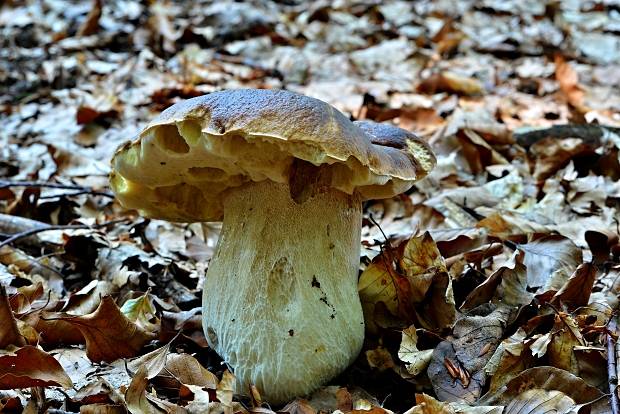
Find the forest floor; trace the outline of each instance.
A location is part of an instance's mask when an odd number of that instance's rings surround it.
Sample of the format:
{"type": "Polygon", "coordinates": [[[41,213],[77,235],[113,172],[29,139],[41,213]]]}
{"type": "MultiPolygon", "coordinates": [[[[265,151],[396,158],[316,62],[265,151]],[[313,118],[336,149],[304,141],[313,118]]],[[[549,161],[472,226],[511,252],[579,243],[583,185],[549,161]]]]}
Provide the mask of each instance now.
{"type": "Polygon", "coordinates": [[[0,397],[0,412],[156,413],[199,412],[305,413],[327,412],[488,413],[617,413],[618,295],[620,291],[620,3],[614,0],[572,1],[297,1],[74,1],[5,1],[0,9],[0,397]],[[233,87],[286,89],[325,100],[353,119],[373,119],[414,131],[431,145],[439,161],[433,172],[404,195],[365,203],[359,288],[367,326],[363,352],[348,370],[314,394],[277,408],[234,390],[233,375],[207,345],[201,326],[201,286],[220,231],[217,224],[179,224],[147,219],[119,207],[108,187],[109,160],[118,145],[132,138],[160,111],[183,99],[233,87]]]}

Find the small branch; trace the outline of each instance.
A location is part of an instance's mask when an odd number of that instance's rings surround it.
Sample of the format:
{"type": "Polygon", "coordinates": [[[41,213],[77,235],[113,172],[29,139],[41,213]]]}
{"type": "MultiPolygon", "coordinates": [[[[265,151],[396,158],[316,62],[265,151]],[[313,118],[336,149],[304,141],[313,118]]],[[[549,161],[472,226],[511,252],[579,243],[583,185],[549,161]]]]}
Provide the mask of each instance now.
{"type": "Polygon", "coordinates": [[[112,198],[115,196],[110,192],[104,191],[96,191],[91,188],[75,185],[68,185],[56,183],[48,182],[17,181],[0,180],[0,188],[21,187],[55,188],[56,189],[79,190],[79,193],[71,194],[69,195],[88,194],[102,196],[112,198]]]}
{"type": "Polygon", "coordinates": [[[0,248],[1,248],[18,240],[24,238],[43,232],[53,230],[63,230],[86,229],[97,229],[109,226],[115,224],[128,221],[126,219],[119,219],[98,224],[88,225],[84,224],[70,225],[49,225],[45,227],[41,227],[35,228],[18,233],[11,236],[0,243],[0,248]]]}
{"type": "Polygon", "coordinates": [[[614,414],[620,414],[620,405],[617,392],[618,384],[617,364],[616,357],[616,341],[614,338],[618,328],[616,315],[612,314],[611,318],[608,324],[606,336],[607,342],[607,365],[608,381],[610,393],[610,400],[612,412],[614,414]]]}
{"type": "Polygon", "coordinates": [[[513,136],[517,143],[524,147],[528,147],[543,139],[548,138],[564,139],[567,138],[581,138],[585,143],[593,145],[601,145],[601,140],[606,133],[611,133],[620,134],[620,128],[616,127],[594,124],[565,124],[563,125],[555,125],[548,128],[528,130],[523,132],[515,131],[513,136]]]}
{"type": "Polygon", "coordinates": [[[284,78],[281,72],[276,69],[272,69],[265,66],[249,58],[241,56],[233,55],[229,55],[216,52],[213,56],[215,59],[223,62],[237,64],[249,67],[255,70],[258,70],[264,73],[268,76],[274,77],[281,80],[284,78]]]}

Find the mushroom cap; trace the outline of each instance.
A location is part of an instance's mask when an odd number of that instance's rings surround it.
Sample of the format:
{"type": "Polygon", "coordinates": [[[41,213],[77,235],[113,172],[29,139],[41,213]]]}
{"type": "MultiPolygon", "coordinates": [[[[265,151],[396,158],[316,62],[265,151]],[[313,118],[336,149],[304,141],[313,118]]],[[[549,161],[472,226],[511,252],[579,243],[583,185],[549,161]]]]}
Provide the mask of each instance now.
{"type": "Polygon", "coordinates": [[[425,177],[435,165],[435,157],[426,143],[411,133],[399,128],[370,121],[352,122],[332,106],[320,100],[287,91],[242,89],[221,91],[183,101],[168,108],[145,127],[134,141],[120,146],[112,160],[111,187],[124,207],[137,209],[144,216],[182,222],[219,221],[223,218],[223,199],[226,192],[251,181],[271,180],[280,183],[289,183],[295,160],[302,160],[321,169],[322,183],[349,194],[357,192],[365,199],[386,198],[407,191],[415,181],[425,177]]]}

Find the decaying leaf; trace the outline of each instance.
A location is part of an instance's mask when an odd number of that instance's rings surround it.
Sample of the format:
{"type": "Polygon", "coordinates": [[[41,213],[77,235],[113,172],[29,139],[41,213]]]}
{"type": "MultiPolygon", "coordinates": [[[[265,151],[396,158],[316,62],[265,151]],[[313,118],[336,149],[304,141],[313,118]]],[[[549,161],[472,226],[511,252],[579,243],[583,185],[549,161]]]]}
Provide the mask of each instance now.
{"type": "Polygon", "coordinates": [[[14,317],[10,302],[3,285],[0,285],[0,348],[5,348],[9,345],[14,345],[21,346],[26,344],[25,339],[19,331],[15,317],[14,317]]]}
{"type": "Polygon", "coordinates": [[[156,310],[150,298],[150,294],[147,293],[134,299],[127,300],[119,310],[131,321],[135,323],[138,327],[147,332],[156,332],[158,328],[157,324],[150,321],[156,319],[155,314],[156,310]]]}
{"type": "Polygon", "coordinates": [[[507,406],[521,396],[524,405],[530,398],[539,399],[540,404],[548,400],[552,404],[560,404],[564,406],[569,403],[573,404],[588,404],[599,400],[602,394],[600,390],[587,384],[581,379],[563,370],[553,367],[544,366],[527,369],[493,392],[487,393],[479,402],[483,404],[495,404],[507,406]],[[523,398],[524,392],[533,391],[527,397],[523,398]],[[549,394],[552,390],[556,393],[549,394]]]}
{"type": "Polygon", "coordinates": [[[47,386],[60,386],[69,389],[72,385],[72,381],[57,361],[49,354],[33,346],[27,345],[12,351],[5,351],[0,354],[0,389],[10,389],[34,387],[47,386]]]}
{"type": "Polygon", "coordinates": [[[127,409],[133,414],[155,414],[163,411],[168,413],[177,414],[188,413],[185,409],[177,405],[157,398],[147,392],[148,382],[146,375],[146,367],[142,366],[135,374],[125,394],[125,400],[127,405],[127,409]]]}
{"type": "Polygon", "coordinates": [[[538,288],[540,292],[545,292],[549,290],[558,290],[562,287],[573,271],[582,261],[582,254],[580,249],[570,239],[560,236],[547,236],[526,244],[522,244],[518,246],[521,251],[525,252],[523,262],[527,269],[527,285],[531,288],[538,288]]]}
{"type": "Polygon", "coordinates": [[[425,394],[416,394],[416,406],[413,407],[405,412],[405,414],[457,414],[461,413],[466,414],[502,414],[504,407],[500,406],[472,406],[464,404],[441,402],[430,396],[425,394]]]}
{"type": "Polygon", "coordinates": [[[76,327],[83,335],[86,341],[87,355],[93,361],[112,361],[118,358],[135,356],[140,349],[149,341],[154,338],[153,334],[148,333],[126,318],[110,296],[105,296],[102,300],[98,308],[92,313],[82,316],[63,315],[58,318],[76,327]]]}
{"type": "Polygon", "coordinates": [[[396,249],[387,249],[380,255],[376,257],[362,274],[358,283],[358,288],[368,327],[371,331],[376,331],[379,326],[386,327],[384,322],[394,318],[396,326],[410,324],[415,314],[424,327],[432,329],[441,329],[453,324],[455,316],[455,307],[451,280],[440,252],[429,233],[428,232],[418,237],[414,237],[403,243],[396,249]],[[389,316],[385,316],[385,311],[389,312],[389,316]]]}
{"type": "MultiPolygon", "coordinates": [[[[511,313],[511,309],[506,307],[499,307],[485,314],[479,315],[472,311],[457,321],[453,330],[453,338],[443,341],[434,349],[431,361],[428,367],[428,375],[436,393],[440,400],[472,404],[479,398],[486,381],[485,367],[501,340],[506,325],[511,313]]],[[[484,312],[485,308],[478,311],[484,312]]]]}
{"type": "Polygon", "coordinates": [[[408,373],[415,376],[421,373],[429,365],[433,353],[433,349],[422,350],[418,350],[417,345],[418,340],[415,326],[411,326],[402,331],[402,337],[400,347],[398,352],[398,356],[401,361],[405,362],[408,373]]]}

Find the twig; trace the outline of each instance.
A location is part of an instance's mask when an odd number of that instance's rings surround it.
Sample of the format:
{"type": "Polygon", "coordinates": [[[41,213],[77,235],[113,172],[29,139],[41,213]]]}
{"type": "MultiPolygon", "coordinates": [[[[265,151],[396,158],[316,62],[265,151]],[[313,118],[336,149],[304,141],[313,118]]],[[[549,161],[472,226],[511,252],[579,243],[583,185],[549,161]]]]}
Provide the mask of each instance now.
{"type": "MultiPolygon", "coordinates": [[[[69,185],[57,183],[48,182],[18,181],[0,180],[0,188],[21,187],[55,188],[56,189],[78,190],[82,193],[84,193],[112,198],[115,196],[111,193],[106,191],[96,191],[91,188],[75,185],[69,185]]],[[[77,194],[70,194],[73,195],[79,195],[77,194]]]]}
{"type": "Polygon", "coordinates": [[[109,226],[117,223],[126,222],[128,219],[119,219],[98,224],[88,225],[84,224],[70,225],[50,225],[43,227],[35,228],[28,230],[15,234],[1,242],[0,243],[0,249],[4,246],[12,243],[20,239],[31,236],[38,233],[53,230],[63,230],[86,229],[97,229],[109,226]]]}
{"type": "Polygon", "coordinates": [[[555,125],[549,128],[529,130],[524,132],[514,131],[513,136],[517,143],[525,147],[528,147],[545,138],[556,138],[560,139],[569,138],[579,138],[588,144],[597,145],[601,145],[601,140],[606,133],[611,133],[620,134],[620,128],[609,126],[593,124],[565,124],[563,125],[555,125]]]}
{"type": "Polygon", "coordinates": [[[284,78],[282,74],[279,70],[275,69],[269,68],[257,62],[252,59],[246,57],[233,55],[229,55],[216,52],[213,56],[215,59],[223,62],[237,64],[249,67],[253,69],[258,70],[264,73],[268,76],[274,77],[278,79],[283,80],[284,78]]]}
{"type": "Polygon", "coordinates": [[[612,412],[614,414],[620,414],[620,405],[617,392],[618,380],[616,354],[616,341],[613,335],[615,335],[617,330],[617,319],[615,314],[612,314],[607,327],[606,340],[607,338],[607,365],[608,381],[610,393],[610,400],[612,412]]]}

